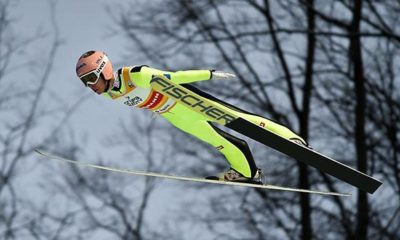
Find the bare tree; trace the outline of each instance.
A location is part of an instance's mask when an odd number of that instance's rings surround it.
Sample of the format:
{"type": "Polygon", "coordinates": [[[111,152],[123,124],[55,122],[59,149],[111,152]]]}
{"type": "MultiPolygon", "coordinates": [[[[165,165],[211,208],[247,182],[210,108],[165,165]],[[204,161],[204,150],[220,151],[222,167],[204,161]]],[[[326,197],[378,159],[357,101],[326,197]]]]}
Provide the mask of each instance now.
{"type": "Polygon", "coordinates": [[[33,150],[37,147],[50,146],[53,135],[57,133],[76,108],[77,104],[63,108],[50,104],[43,104],[43,100],[51,94],[47,87],[55,58],[62,43],[55,20],[54,10],[55,6],[54,2],[50,2],[52,10],[51,22],[53,23],[51,33],[39,33],[28,38],[21,39],[15,31],[17,20],[10,18],[13,9],[19,4],[14,1],[0,0],[0,85],[4,93],[0,98],[0,156],[0,239],[20,239],[24,236],[30,236],[35,239],[43,239],[37,223],[44,219],[45,212],[37,212],[33,210],[36,206],[37,202],[32,201],[29,197],[23,183],[29,181],[27,175],[35,169],[36,164],[30,160],[33,156],[33,150]],[[46,51],[42,51],[39,55],[31,56],[39,53],[30,51],[35,46],[41,45],[39,41],[49,44],[46,51]],[[43,138],[39,141],[34,133],[41,130],[43,138]],[[32,66],[32,75],[27,75],[25,70],[32,66]],[[54,118],[52,124],[47,124],[50,118],[54,118]],[[30,59],[40,59],[40,67],[36,61],[30,59]],[[23,54],[23,59],[19,56],[23,54]]]}
{"type": "MultiPolygon", "coordinates": [[[[247,229],[250,237],[253,231],[258,232],[260,237],[278,237],[281,230],[288,239],[325,238],[328,231],[334,239],[340,236],[347,239],[377,237],[381,233],[388,239],[397,234],[398,202],[399,165],[398,84],[395,60],[398,52],[398,20],[396,13],[399,7],[397,2],[356,1],[352,2],[338,0],[325,3],[310,1],[161,1],[151,6],[139,1],[125,11],[114,14],[121,31],[136,47],[133,51],[147,64],[166,69],[204,68],[229,69],[239,77],[239,83],[214,82],[210,88],[207,82],[200,85],[214,94],[261,113],[267,112],[268,116],[296,130],[319,150],[357,168],[362,171],[382,179],[385,183],[382,196],[373,195],[370,199],[366,193],[359,191],[356,202],[350,203],[348,199],[328,198],[320,202],[318,198],[302,195],[297,199],[289,194],[257,191],[234,192],[240,196],[249,195],[256,202],[254,208],[246,206],[233,213],[213,209],[212,213],[241,215],[245,219],[240,226],[254,226],[255,220],[269,223],[270,229],[247,229]],[[395,199],[386,209],[379,207],[385,199],[395,199]],[[269,214],[260,214],[260,209],[268,210],[269,214]],[[269,233],[272,228],[276,234],[269,233]],[[334,211],[327,206],[334,206],[334,211]]],[[[280,158],[269,163],[267,172],[270,181],[279,181],[283,184],[296,185],[304,188],[321,187],[334,191],[349,188],[322,173],[315,172],[300,164],[293,169],[293,162],[285,162],[280,158]],[[283,178],[283,174],[294,178],[283,178]]],[[[181,146],[182,153],[195,153],[197,157],[208,158],[214,155],[191,149],[186,146],[181,146]]],[[[234,206],[236,200],[228,201],[224,198],[224,202],[218,205],[222,210],[224,205],[234,206]]],[[[258,156],[272,155],[269,151],[259,150],[258,156]]],[[[230,239],[240,230],[236,230],[232,234],[226,233],[223,237],[230,239]]],[[[214,223],[221,220],[210,221],[211,215],[202,220],[214,223]]],[[[213,161],[205,161],[208,168],[213,161]]],[[[229,218],[223,220],[226,225],[229,218]]]]}
{"type": "MultiPolygon", "coordinates": [[[[55,177],[54,184],[47,191],[55,192],[59,189],[63,189],[62,198],[74,206],[65,210],[67,214],[62,215],[72,217],[74,222],[70,229],[74,232],[73,238],[82,237],[86,239],[95,237],[98,233],[107,238],[111,237],[115,239],[156,239],[175,238],[173,234],[164,227],[153,228],[152,225],[162,226],[163,222],[155,222],[151,216],[147,216],[147,211],[150,199],[158,184],[156,184],[159,180],[148,177],[138,177],[84,168],[64,166],[55,170],[62,173],[62,178],[55,177]]],[[[104,146],[110,151],[122,152],[114,155],[126,159],[117,165],[125,165],[118,168],[131,169],[140,169],[145,171],[162,172],[171,167],[163,163],[173,160],[167,146],[158,143],[166,140],[159,136],[161,130],[154,126],[153,120],[147,123],[140,114],[136,114],[129,122],[121,122],[121,128],[104,142],[104,146]]],[[[62,148],[60,154],[71,159],[81,159],[82,154],[77,155],[76,147],[74,151],[62,148]]],[[[109,166],[116,166],[117,160],[105,161],[105,157],[98,156],[97,164],[109,166]]],[[[57,223],[65,222],[65,219],[54,219],[57,223]]],[[[59,239],[70,239],[71,233],[59,239]]],[[[147,119],[151,116],[143,116],[147,119]]]]}
{"type": "MultiPolygon", "coordinates": [[[[323,82],[328,84],[318,89],[324,89],[323,97],[318,93],[318,99],[322,99],[334,118],[340,129],[327,127],[346,142],[351,138],[354,143],[354,148],[347,147],[349,154],[344,158],[349,158],[353,152],[356,157],[357,167],[362,171],[372,175],[377,174],[385,180],[391,179],[378,174],[383,166],[382,158],[377,162],[373,156],[379,146],[376,136],[382,136],[381,128],[370,129],[371,125],[376,123],[376,118],[369,119],[376,113],[372,109],[376,102],[370,100],[376,97],[375,89],[368,87],[381,82],[382,78],[370,78],[369,75],[376,76],[381,64],[376,57],[371,57],[371,53],[377,49],[379,51],[381,45],[388,41],[393,42],[397,45],[395,37],[380,33],[374,33],[383,19],[390,19],[383,16],[391,12],[386,3],[378,7],[368,1],[367,8],[363,7],[360,1],[348,6],[345,2],[340,2],[344,8],[352,13],[352,19],[348,20],[336,18],[331,14],[316,11],[317,15],[327,24],[328,28],[338,29],[347,32],[348,38],[348,47],[345,46],[347,41],[342,41],[337,37],[330,38],[323,44],[321,49],[328,57],[330,66],[338,72],[338,77],[323,82]],[[339,60],[341,54],[348,57],[345,62],[339,60]],[[365,16],[374,16],[379,21],[375,22],[365,16]],[[362,14],[362,9],[366,10],[367,14],[362,14]],[[385,9],[379,14],[377,9],[385,9]],[[366,38],[373,35],[373,38],[366,38]],[[365,61],[368,67],[364,66],[365,61]],[[369,10],[373,13],[368,14],[369,10]]],[[[377,219],[386,219],[377,208],[376,204],[371,204],[366,193],[358,192],[357,209],[355,213],[349,209],[345,212],[342,207],[342,226],[348,225],[350,216],[356,214],[356,229],[346,229],[346,238],[368,238],[376,235],[377,227],[375,223],[369,223],[369,219],[373,219],[373,216],[380,215],[377,219]]],[[[397,108],[393,101],[391,103],[379,102],[390,109],[397,108]]],[[[336,201],[337,206],[344,206],[344,202],[336,201]]],[[[390,207],[392,211],[396,212],[396,205],[390,207]]],[[[393,91],[386,86],[384,92],[393,91]]],[[[391,145],[389,152],[396,151],[391,145]]],[[[379,202],[378,198],[374,198],[373,203],[379,202]]],[[[386,194],[390,193],[390,190],[386,189],[386,194]]],[[[387,59],[392,58],[388,54],[387,59]]],[[[398,195],[393,196],[398,199],[398,195]]],[[[393,219],[391,215],[389,219],[393,219]]],[[[390,239],[390,236],[385,236],[390,239]]]]}

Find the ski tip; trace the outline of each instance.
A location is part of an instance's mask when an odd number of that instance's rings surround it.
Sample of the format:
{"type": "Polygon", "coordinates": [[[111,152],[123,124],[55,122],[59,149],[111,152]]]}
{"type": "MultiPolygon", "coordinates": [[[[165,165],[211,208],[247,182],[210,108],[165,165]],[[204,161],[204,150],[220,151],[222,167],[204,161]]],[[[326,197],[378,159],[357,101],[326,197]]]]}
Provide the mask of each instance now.
{"type": "Polygon", "coordinates": [[[41,149],[37,148],[35,148],[34,151],[35,152],[38,154],[43,155],[45,155],[45,151],[41,149]]]}

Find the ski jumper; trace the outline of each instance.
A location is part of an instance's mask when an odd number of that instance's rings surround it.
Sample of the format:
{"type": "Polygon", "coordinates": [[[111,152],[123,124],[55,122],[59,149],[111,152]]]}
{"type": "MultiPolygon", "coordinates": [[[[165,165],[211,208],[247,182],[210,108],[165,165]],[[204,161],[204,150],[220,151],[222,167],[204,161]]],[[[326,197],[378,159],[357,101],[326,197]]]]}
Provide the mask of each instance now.
{"type": "Polygon", "coordinates": [[[206,97],[227,111],[238,115],[242,118],[251,122],[280,136],[287,139],[296,139],[306,143],[303,139],[287,128],[263,117],[252,114],[228,104],[201,91],[188,84],[194,82],[208,80],[212,77],[210,70],[192,70],[172,72],[163,71],[145,66],[135,66],[131,67],[124,67],[115,72],[115,80],[113,88],[102,95],[106,97],[122,103],[130,107],[143,108],[159,114],[179,129],[213,146],[224,155],[232,168],[249,179],[255,175],[257,168],[248,145],[245,141],[234,136],[218,128],[212,123],[213,119],[209,118],[194,111],[166,96],[159,93],[151,88],[150,81],[154,75],[163,75],[175,83],[179,84],[206,97]]]}

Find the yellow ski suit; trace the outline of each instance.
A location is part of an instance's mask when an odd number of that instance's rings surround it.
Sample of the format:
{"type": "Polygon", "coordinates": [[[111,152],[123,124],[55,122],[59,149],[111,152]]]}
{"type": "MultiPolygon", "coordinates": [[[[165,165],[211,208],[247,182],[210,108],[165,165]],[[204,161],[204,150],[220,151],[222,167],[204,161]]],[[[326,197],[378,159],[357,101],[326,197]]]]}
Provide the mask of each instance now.
{"type": "Polygon", "coordinates": [[[162,75],[168,78],[172,81],[185,87],[211,100],[216,104],[235,114],[251,122],[287,139],[296,139],[306,143],[303,139],[287,128],[268,119],[249,113],[213,97],[199,90],[188,84],[192,82],[208,80],[211,78],[211,70],[192,70],[173,72],[163,71],[145,66],[134,66],[132,67],[124,67],[115,72],[115,79],[114,86],[109,92],[102,94],[106,97],[122,103],[131,107],[144,108],[159,114],[179,129],[194,136],[203,141],[208,143],[214,147],[224,155],[232,168],[244,176],[249,178],[253,177],[256,172],[257,168],[248,145],[245,141],[223,131],[211,123],[212,119],[200,114],[165,96],[152,89],[150,85],[150,81],[154,75],[162,75]]]}

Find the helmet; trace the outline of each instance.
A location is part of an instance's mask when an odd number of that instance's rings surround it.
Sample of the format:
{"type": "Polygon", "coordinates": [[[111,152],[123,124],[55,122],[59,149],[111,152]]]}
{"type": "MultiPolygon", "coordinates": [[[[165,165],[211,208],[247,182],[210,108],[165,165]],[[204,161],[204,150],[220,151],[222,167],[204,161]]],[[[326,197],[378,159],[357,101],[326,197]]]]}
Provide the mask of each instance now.
{"type": "Polygon", "coordinates": [[[79,58],[76,67],[76,74],[86,86],[96,84],[102,73],[104,80],[111,80],[113,77],[113,73],[112,64],[105,53],[101,51],[96,51],[92,50],[85,53],[79,58]]]}

